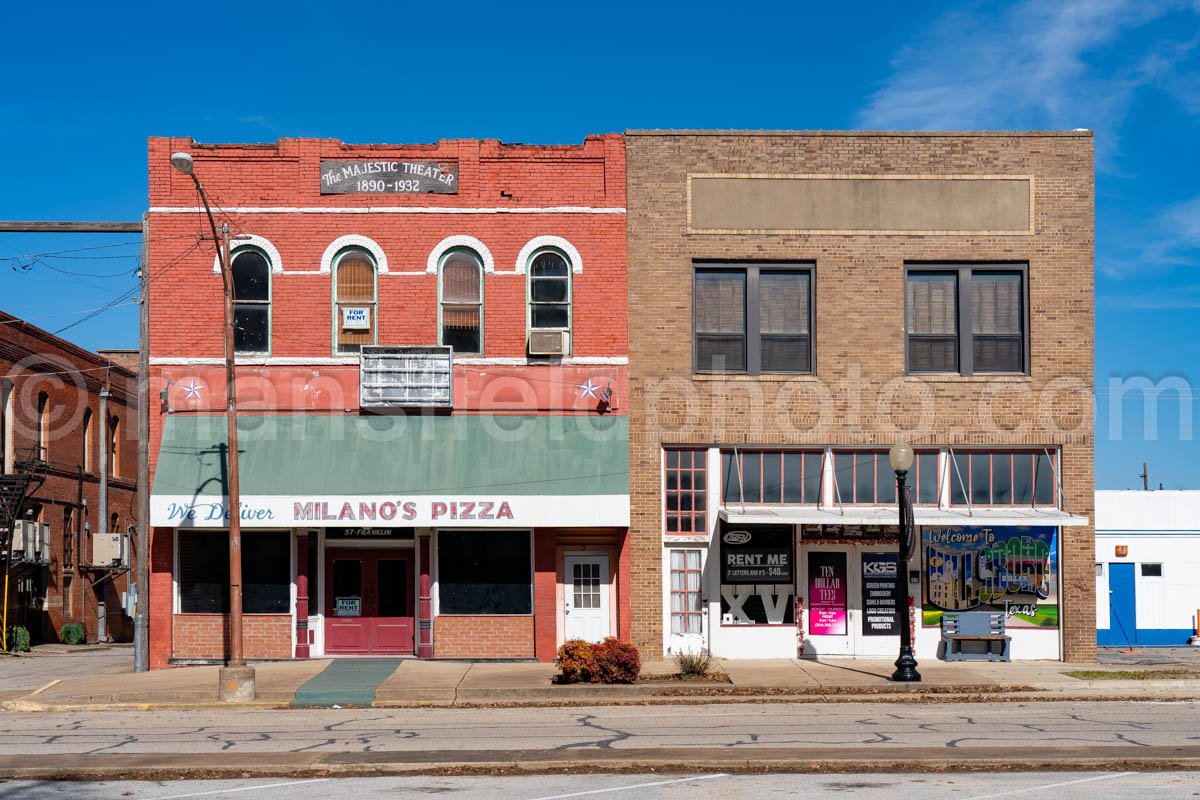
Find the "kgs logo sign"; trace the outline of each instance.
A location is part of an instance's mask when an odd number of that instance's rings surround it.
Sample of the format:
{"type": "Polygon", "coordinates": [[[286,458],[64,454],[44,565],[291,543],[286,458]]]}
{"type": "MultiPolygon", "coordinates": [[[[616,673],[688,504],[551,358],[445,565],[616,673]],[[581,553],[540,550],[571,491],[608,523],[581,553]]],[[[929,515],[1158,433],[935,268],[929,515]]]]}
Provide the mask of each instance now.
{"type": "Polygon", "coordinates": [[[897,574],[897,564],[893,561],[864,561],[863,566],[864,575],[870,576],[887,577],[895,577],[897,574]]]}

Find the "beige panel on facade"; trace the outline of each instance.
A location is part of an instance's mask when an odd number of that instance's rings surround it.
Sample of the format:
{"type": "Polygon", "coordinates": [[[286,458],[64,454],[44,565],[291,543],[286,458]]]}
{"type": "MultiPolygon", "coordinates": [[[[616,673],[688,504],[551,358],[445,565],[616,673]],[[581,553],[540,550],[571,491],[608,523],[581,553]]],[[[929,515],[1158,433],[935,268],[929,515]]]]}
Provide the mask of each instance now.
{"type": "Polygon", "coordinates": [[[769,232],[838,231],[854,232],[1031,233],[1031,178],[1023,177],[936,178],[740,176],[694,175],[690,177],[690,229],[694,232],[769,232]]]}

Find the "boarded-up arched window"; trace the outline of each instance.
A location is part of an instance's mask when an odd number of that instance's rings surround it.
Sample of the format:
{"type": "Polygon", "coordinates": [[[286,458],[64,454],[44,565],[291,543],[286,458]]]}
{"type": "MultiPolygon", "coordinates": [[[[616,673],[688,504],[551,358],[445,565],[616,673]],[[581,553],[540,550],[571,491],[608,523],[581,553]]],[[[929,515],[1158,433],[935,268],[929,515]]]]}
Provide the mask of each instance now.
{"type": "Polygon", "coordinates": [[[334,284],[334,340],[336,353],[357,353],[365,345],[373,345],[378,342],[376,265],[369,253],[356,247],[344,251],[337,256],[334,266],[335,279],[334,284]]]}
{"type": "Polygon", "coordinates": [[[451,346],[455,353],[482,353],[482,262],[477,254],[469,249],[451,250],[443,259],[440,272],[440,290],[441,344],[451,346]]]}

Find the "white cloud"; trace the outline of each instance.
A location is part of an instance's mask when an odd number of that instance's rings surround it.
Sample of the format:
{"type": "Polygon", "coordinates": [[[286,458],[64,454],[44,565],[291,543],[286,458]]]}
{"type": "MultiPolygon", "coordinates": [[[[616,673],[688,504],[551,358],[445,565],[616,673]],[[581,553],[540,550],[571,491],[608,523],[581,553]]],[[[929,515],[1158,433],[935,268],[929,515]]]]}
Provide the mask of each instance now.
{"type": "Polygon", "coordinates": [[[1149,85],[1177,94],[1185,108],[1194,109],[1200,102],[1195,95],[1196,75],[1180,71],[1180,66],[1196,48],[1195,25],[1200,9],[1177,0],[1027,0],[999,11],[977,7],[944,15],[919,39],[907,45],[892,62],[893,73],[870,99],[857,120],[862,127],[888,129],[937,129],[1090,128],[1099,132],[1097,147],[1102,153],[1113,146],[1116,130],[1129,111],[1135,91],[1149,85]],[[1193,24],[1173,26],[1161,36],[1133,36],[1139,28],[1173,14],[1181,14],[1193,24]],[[1192,35],[1179,39],[1181,29],[1192,35]]]}

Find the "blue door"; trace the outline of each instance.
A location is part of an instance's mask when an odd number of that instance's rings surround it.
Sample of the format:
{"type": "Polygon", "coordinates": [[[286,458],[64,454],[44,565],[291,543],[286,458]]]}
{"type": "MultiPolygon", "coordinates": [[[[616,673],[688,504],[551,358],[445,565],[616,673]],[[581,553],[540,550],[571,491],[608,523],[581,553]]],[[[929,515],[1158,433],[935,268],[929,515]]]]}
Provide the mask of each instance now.
{"type": "Polygon", "coordinates": [[[1109,563],[1108,567],[1109,573],[1109,630],[1097,630],[1098,638],[1098,645],[1126,647],[1136,644],[1136,593],[1134,571],[1136,565],[1128,563],[1109,563]]]}

